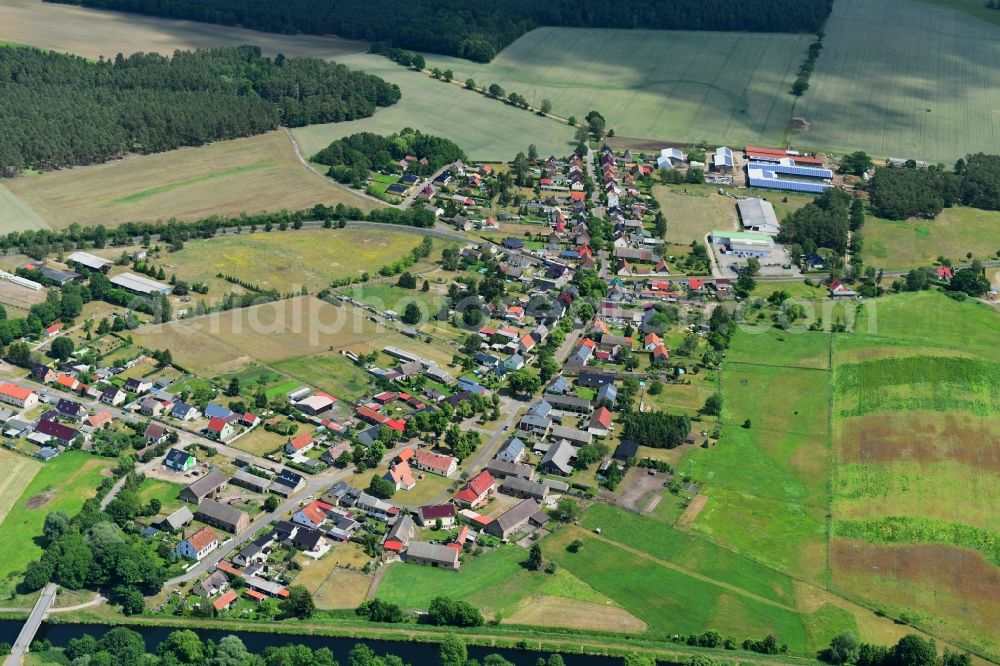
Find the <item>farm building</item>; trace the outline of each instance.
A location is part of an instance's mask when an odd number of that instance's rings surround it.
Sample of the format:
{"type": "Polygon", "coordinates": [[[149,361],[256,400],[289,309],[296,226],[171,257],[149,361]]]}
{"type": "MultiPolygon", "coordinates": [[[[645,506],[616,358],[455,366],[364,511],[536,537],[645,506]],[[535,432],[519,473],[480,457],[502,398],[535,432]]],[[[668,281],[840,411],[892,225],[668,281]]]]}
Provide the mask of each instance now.
{"type": "Polygon", "coordinates": [[[168,295],[172,289],[171,285],[164,284],[146,277],[129,272],[125,272],[111,278],[110,282],[115,285],[131,292],[147,296],[158,295],[168,295]]]}
{"type": "Polygon", "coordinates": [[[711,238],[713,243],[723,246],[726,252],[742,257],[768,257],[775,246],[772,238],[764,233],[752,231],[746,232],[724,231],[712,231],[711,238]]]}
{"type": "Polygon", "coordinates": [[[80,266],[88,269],[106,273],[114,263],[111,261],[86,252],[76,251],[71,254],[66,260],[67,264],[80,266]]]}
{"type": "Polygon", "coordinates": [[[821,194],[827,189],[833,186],[831,180],[833,176],[832,171],[823,168],[800,166],[788,163],[782,163],[774,164],[765,162],[751,161],[747,169],[749,186],[772,189],[794,191],[815,194],[821,194]]]}
{"type": "Polygon", "coordinates": [[[763,199],[756,198],[738,200],[737,207],[742,225],[745,230],[765,233],[771,235],[777,234],[780,230],[777,216],[771,203],[763,199]]]}
{"type": "Polygon", "coordinates": [[[404,556],[405,561],[428,565],[439,568],[458,570],[460,566],[459,559],[459,551],[444,545],[421,542],[411,542],[408,547],[404,556]]]}
{"type": "Polygon", "coordinates": [[[726,174],[732,173],[734,166],[734,160],[732,150],[727,147],[722,146],[717,148],[712,158],[712,169],[716,172],[726,174]]]}
{"type": "Polygon", "coordinates": [[[249,514],[239,509],[207,498],[199,504],[195,517],[202,522],[234,534],[244,531],[249,527],[249,514]]]}

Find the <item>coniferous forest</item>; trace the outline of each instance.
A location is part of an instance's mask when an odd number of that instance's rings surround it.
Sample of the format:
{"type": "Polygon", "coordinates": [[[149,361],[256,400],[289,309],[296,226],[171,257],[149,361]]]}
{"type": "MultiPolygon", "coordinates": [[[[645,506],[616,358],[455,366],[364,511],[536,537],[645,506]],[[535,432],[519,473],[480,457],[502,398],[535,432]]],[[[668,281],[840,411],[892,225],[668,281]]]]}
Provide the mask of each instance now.
{"type": "Polygon", "coordinates": [[[832,8],[832,0],[610,0],[478,0],[381,0],[377,3],[350,0],[130,0],[54,0],[71,4],[196,20],[284,33],[334,34],[347,38],[389,42],[396,47],[456,56],[487,63],[497,52],[531,29],[542,26],[567,27],[709,30],[756,32],[818,32],[832,8]]]}
{"type": "Polygon", "coordinates": [[[79,57],[27,48],[0,47],[0,173],[11,177],[26,168],[49,169],[104,162],[130,152],[151,153],[266,132],[280,124],[292,126],[349,120],[373,115],[377,107],[391,105],[401,97],[398,87],[377,77],[314,58],[264,58],[257,47],[243,46],[190,52],[177,52],[171,57],[140,53],[107,61],[92,62],[79,57]]]}

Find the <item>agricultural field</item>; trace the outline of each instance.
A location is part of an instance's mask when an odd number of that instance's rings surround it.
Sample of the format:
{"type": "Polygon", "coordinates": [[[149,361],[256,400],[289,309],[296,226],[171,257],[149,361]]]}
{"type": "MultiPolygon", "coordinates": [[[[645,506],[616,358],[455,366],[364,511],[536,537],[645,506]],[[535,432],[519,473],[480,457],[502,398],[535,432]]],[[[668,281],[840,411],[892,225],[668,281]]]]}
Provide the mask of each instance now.
{"type": "Polygon", "coordinates": [[[534,143],[541,154],[566,155],[573,149],[573,131],[570,127],[463,89],[458,85],[434,80],[427,76],[407,69],[381,56],[361,54],[336,59],[341,63],[380,77],[399,86],[402,92],[402,99],[391,107],[381,108],[371,117],[353,121],[296,128],[292,132],[307,159],[336,139],[355,133],[367,131],[387,135],[408,127],[454,140],[472,160],[510,160],[520,151],[527,151],[528,145],[534,143]]]}
{"type": "Polygon", "coordinates": [[[718,443],[708,449],[691,449],[678,469],[704,483],[705,505],[690,528],[722,545],[774,568],[812,582],[821,582],[825,569],[825,517],[828,505],[827,479],[829,475],[829,373],[826,368],[829,340],[828,334],[804,333],[779,343],[776,335],[756,336],[741,331],[736,334],[729,353],[736,359],[759,359],[763,344],[770,340],[776,343],[763,366],[726,360],[720,382],[723,399],[722,434],[718,443]]]}
{"type": "Polygon", "coordinates": [[[322,559],[316,560],[298,555],[295,560],[301,565],[301,572],[295,577],[295,583],[303,585],[313,594],[317,607],[323,610],[355,608],[364,600],[373,577],[359,571],[370,560],[356,543],[336,544],[322,559]]]}
{"type": "Polygon", "coordinates": [[[451,68],[460,82],[471,76],[481,87],[496,82],[506,90],[520,92],[536,107],[547,97],[558,116],[583,118],[592,108],[601,112],[617,136],[672,141],[704,140],[735,145],[779,142],[788,123],[794,98],[788,93],[810,38],[804,35],[751,34],[683,31],[604,30],[560,28],[542,28],[530,32],[502,51],[491,63],[484,65],[433,55],[427,57],[429,67],[451,68]]]}
{"type": "Polygon", "coordinates": [[[984,349],[995,335],[999,315],[981,304],[955,302],[933,291],[879,299],[877,332],[863,336],[834,337],[834,441],[838,464],[834,477],[830,553],[831,579],[835,589],[990,657],[1000,655],[1000,643],[990,620],[1000,614],[1000,535],[996,528],[1000,514],[996,493],[1000,477],[1000,412],[996,403],[1000,362],[984,349]],[[956,344],[954,326],[962,327],[962,344],[956,344]]]}
{"type": "Polygon", "coordinates": [[[661,206],[661,210],[667,221],[666,241],[686,245],[692,242],[703,243],[707,234],[714,230],[739,229],[739,223],[735,199],[725,196],[719,195],[714,187],[691,185],[658,185],[653,187],[653,194],[661,206]]]}
{"type": "Polygon", "coordinates": [[[4,185],[0,183],[0,233],[5,235],[10,232],[31,229],[47,229],[48,227],[43,219],[33,210],[24,204],[7,189],[4,185]]]}
{"type": "MultiPolygon", "coordinates": [[[[79,510],[85,500],[94,495],[102,476],[102,472],[114,466],[114,461],[95,457],[82,452],[70,451],[38,467],[31,465],[25,467],[25,474],[30,474],[33,467],[37,470],[33,478],[27,483],[0,525],[0,532],[5,536],[0,542],[0,595],[6,596],[12,593],[20,575],[28,564],[41,555],[42,549],[35,540],[41,533],[45,517],[50,511],[61,510],[71,514],[79,510]]],[[[10,499],[0,495],[3,500],[10,499]]]]}
{"type": "Polygon", "coordinates": [[[891,221],[869,216],[862,231],[864,242],[862,254],[865,264],[889,270],[931,266],[940,255],[956,261],[965,261],[968,252],[981,259],[993,258],[1000,249],[1000,241],[996,240],[995,230],[1000,227],[1000,212],[979,210],[965,207],[945,208],[935,220],[919,220],[891,221]]]}
{"type": "Polygon", "coordinates": [[[284,35],[189,21],[159,18],[119,12],[101,11],[65,5],[44,3],[39,0],[5,0],[0,6],[0,40],[78,54],[93,59],[103,56],[112,60],[117,53],[131,54],[138,51],[153,52],[169,55],[179,49],[210,48],[248,44],[259,45],[265,54],[275,55],[280,52],[288,56],[336,57],[368,50],[366,43],[338,38],[303,35],[284,35]]]}
{"type": "Polygon", "coordinates": [[[330,205],[341,203],[367,211],[378,205],[309,170],[296,157],[293,143],[282,129],[261,135],[145,156],[133,155],[114,162],[39,174],[35,173],[5,181],[6,188],[26,206],[33,210],[52,228],[61,229],[73,224],[115,226],[124,222],[165,220],[174,217],[181,220],[199,219],[214,214],[229,215],[286,209],[297,210],[319,203],[330,205]]]}
{"type": "Polygon", "coordinates": [[[810,89],[800,100],[794,114],[810,123],[810,130],[793,138],[794,143],[832,151],[863,150],[882,157],[897,156],[950,163],[961,156],[1000,144],[1000,132],[993,113],[1000,105],[1000,40],[997,26],[975,18],[964,10],[905,0],[838,0],[826,24],[824,46],[810,81],[810,89]]]}
{"type": "Polygon", "coordinates": [[[363,310],[347,306],[337,307],[311,297],[298,297],[290,299],[164,324],[139,327],[131,335],[136,344],[152,349],[171,349],[176,363],[196,373],[209,376],[240,371],[256,362],[281,365],[282,361],[315,355],[321,352],[345,349],[360,353],[368,353],[393,344],[435,361],[445,368],[449,366],[453,355],[451,350],[415,341],[369,320],[363,310]]]}
{"type": "MultiPolygon", "coordinates": [[[[182,251],[167,254],[154,262],[166,264],[168,270],[191,284],[202,282],[209,284],[209,297],[219,298],[232,289],[232,285],[216,277],[219,272],[256,285],[263,289],[275,289],[282,293],[296,292],[305,286],[311,294],[328,287],[332,281],[350,277],[359,278],[366,272],[375,275],[382,266],[395,262],[420,244],[423,237],[410,232],[379,229],[300,229],[225,236],[186,242],[182,251]]],[[[435,239],[431,256],[408,269],[415,274],[433,268],[432,261],[439,259],[441,250],[455,244],[435,239]]]]}

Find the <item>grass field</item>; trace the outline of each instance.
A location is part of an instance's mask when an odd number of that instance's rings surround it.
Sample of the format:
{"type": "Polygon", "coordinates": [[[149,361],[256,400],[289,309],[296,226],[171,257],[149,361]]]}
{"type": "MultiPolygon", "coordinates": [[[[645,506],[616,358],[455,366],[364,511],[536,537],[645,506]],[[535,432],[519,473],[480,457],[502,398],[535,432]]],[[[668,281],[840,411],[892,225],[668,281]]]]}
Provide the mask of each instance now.
{"type": "Polygon", "coordinates": [[[835,336],[834,442],[838,465],[834,474],[830,558],[834,588],[995,659],[1000,653],[1000,642],[988,619],[1000,612],[1000,554],[996,547],[1000,537],[996,531],[1000,510],[995,490],[1000,482],[1000,422],[995,395],[1000,391],[995,332],[1000,318],[990,308],[973,302],[957,303],[932,291],[878,299],[879,308],[865,315],[878,324],[869,335],[835,336]]]}
{"type": "Polygon", "coordinates": [[[473,159],[511,160],[520,151],[527,151],[528,145],[534,143],[542,155],[565,155],[572,150],[573,132],[572,128],[496,101],[404,68],[381,56],[364,54],[337,59],[342,63],[378,76],[399,86],[402,92],[402,99],[391,107],[379,109],[373,117],[353,121],[292,129],[305,157],[310,157],[337,138],[364,131],[387,135],[408,127],[452,139],[473,159]]]}
{"type": "Polygon", "coordinates": [[[75,53],[95,59],[102,55],[112,60],[119,51],[127,55],[137,51],[154,52],[169,55],[178,49],[210,48],[247,44],[259,45],[266,54],[274,55],[332,57],[367,51],[366,43],[331,37],[266,33],[239,28],[143,16],[118,12],[89,10],[68,5],[50,4],[35,0],[5,0],[0,6],[0,39],[41,48],[75,53]]]}
{"type": "Polygon", "coordinates": [[[161,509],[160,513],[166,515],[183,506],[183,502],[179,498],[179,494],[184,486],[157,479],[147,478],[143,482],[139,490],[139,499],[143,505],[147,504],[150,500],[155,499],[159,500],[161,504],[161,509]]]}
{"type": "Polygon", "coordinates": [[[0,482],[0,526],[12,510],[24,490],[30,483],[42,465],[36,460],[12,453],[5,450],[0,450],[0,465],[5,471],[5,477],[0,482]]]}
{"type": "Polygon", "coordinates": [[[705,483],[706,505],[690,528],[724,546],[770,566],[809,581],[821,582],[825,571],[825,517],[828,505],[829,447],[829,373],[826,369],[829,334],[814,333],[791,336],[781,342],[777,334],[755,335],[738,332],[728,353],[735,359],[759,359],[771,365],[757,365],[727,360],[722,374],[723,424],[721,440],[710,449],[691,449],[679,468],[705,483]],[[742,427],[747,418],[751,428],[742,427]]]}
{"type": "Polygon", "coordinates": [[[667,221],[666,241],[688,245],[693,241],[704,243],[705,235],[714,230],[739,229],[739,224],[735,202],[732,198],[719,195],[712,186],[680,185],[661,185],[653,187],[653,194],[660,203],[663,214],[667,221]]]}
{"type": "Polygon", "coordinates": [[[45,517],[50,511],[61,510],[71,514],[79,510],[85,500],[93,496],[100,482],[102,470],[110,468],[114,461],[94,457],[85,453],[72,451],[65,453],[40,467],[34,477],[24,488],[8,514],[0,525],[0,532],[5,536],[0,542],[0,595],[10,594],[27,565],[42,554],[42,549],[36,540],[41,534],[45,517]]]}
{"type": "Polygon", "coordinates": [[[325,610],[355,608],[364,600],[373,577],[359,571],[369,560],[359,545],[351,543],[336,544],[322,559],[316,560],[299,555],[296,560],[301,566],[301,572],[295,579],[296,584],[304,585],[313,595],[318,608],[325,610]]]}
{"type": "Polygon", "coordinates": [[[870,217],[866,221],[863,231],[864,244],[862,256],[866,264],[890,270],[930,266],[940,255],[956,261],[964,261],[968,252],[981,259],[992,258],[1000,249],[1000,244],[995,235],[996,229],[1000,228],[1000,212],[958,207],[945,209],[935,220],[919,220],[893,221],[870,217]]]}
{"type": "Polygon", "coordinates": [[[793,138],[794,143],[835,151],[866,150],[869,154],[944,161],[949,165],[964,154],[1000,145],[1000,135],[995,116],[1000,106],[1000,40],[997,26],[976,19],[964,11],[904,0],[838,0],[825,28],[824,48],[810,80],[810,87],[794,112],[811,123],[811,130],[793,138]]]}
{"type": "MultiPolygon", "coordinates": [[[[360,277],[365,271],[375,275],[380,267],[395,261],[419,245],[422,238],[414,233],[361,229],[303,229],[295,231],[274,231],[189,241],[182,251],[163,256],[162,261],[170,266],[170,270],[190,283],[205,282],[210,286],[209,296],[218,297],[229,290],[230,284],[215,277],[220,272],[255,284],[263,288],[272,288],[284,293],[299,291],[303,285],[312,293],[327,287],[334,280],[350,277],[360,277]]],[[[411,273],[431,269],[433,260],[439,259],[441,250],[452,243],[435,239],[431,257],[411,267],[411,273]]]]}
{"type": "Polygon", "coordinates": [[[40,216],[17,198],[4,185],[0,184],[0,233],[6,234],[15,231],[31,229],[47,229],[48,227],[40,216]]]}
{"type": "Polygon", "coordinates": [[[292,143],[284,131],[278,130],[261,135],[145,156],[134,156],[104,164],[24,176],[4,182],[9,191],[53,228],[60,229],[74,223],[87,226],[99,223],[110,226],[130,221],[166,219],[197,219],[214,214],[234,215],[286,208],[295,211],[321,202],[331,205],[341,202],[367,211],[378,205],[312,172],[297,160],[292,143]]]}
{"type": "MultiPolygon", "coordinates": [[[[366,353],[391,345],[408,349],[447,368],[453,357],[451,350],[416,341],[369,321],[362,310],[351,307],[337,307],[311,297],[300,297],[167,324],[140,327],[131,334],[135,342],[151,349],[170,349],[179,364],[197,373],[209,375],[241,371],[255,361],[283,366],[280,362],[342,349],[366,353]]],[[[293,379],[307,380],[293,375],[293,379]]]]}
{"type": "Polygon", "coordinates": [[[481,85],[497,82],[507,91],[521,92],[535,107],[545,98],[551,99],[554,114],[582,118],[593,108],[601,112],[617,136],[676,141],[705,140],[736,145],[780,141],[791,114],[793,98],[788,92],[809,40],[806,35],[756,35],[732,33],[544,28],[532,31],[502,51],[490,64],[480,65],[457,59],[428,55],[428,67],[452,68],[460,82],[471,76],[481,85]]]}

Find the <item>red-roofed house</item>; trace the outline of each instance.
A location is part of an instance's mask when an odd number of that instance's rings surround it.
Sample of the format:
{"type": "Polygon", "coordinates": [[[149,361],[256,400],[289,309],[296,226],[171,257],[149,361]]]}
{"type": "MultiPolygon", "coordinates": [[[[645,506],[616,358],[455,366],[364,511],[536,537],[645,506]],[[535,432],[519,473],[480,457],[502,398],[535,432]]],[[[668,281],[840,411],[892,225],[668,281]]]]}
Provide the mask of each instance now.
{"type": "Polygon", "coordinates": [[[406,462],[399,462],[394,465],[384,476],[383,478],[391,482],[395,485],[396,490],[407,490],[411,489],[415,486],[415,482],[410,465],[406,462]]]}
{"type": "Polygon", "coordinates": [[[307,452],[315,446],[315,441],[311,434],[307,433],[302,433],[287,442],[285,446],[286,452],[290,454],[307,452]]]}
{"type": "Polygon", "coordinates": [[[69,375],[61,374],[55,379],[56,383],[71,391],[76,391],[80,385],[79,381],[69,375]]]}
{"type": "Polygon", "coordinates": [[[112,421],[112,415],[107,411],[103,411],[88,417],[87,422],[94,430],[98,429],[112,421]]]}
{"type": "Polygon", "coordinates": [[[332,506],[323,502],[316,500],[300,508],[293,516],[292,520],[296,523],[312,529],[316,529],[325,522],[328,516],[326,512],[332,508],[332,506]]]}
{"type": "Polygon", "coordinates": [[[250,598],[258,602],[260,602],[267,598],[265,595],[255,590],[249,589],[245,589],[245,595],[250,598]]]}
{"type": "Polygon", "coordinates": [[[46,337],[53,337],[59,334],[62,330],[62,324],[59,322],[57,322],[45,329],[45,333],[46,337]]]}
{"type": "Polygon", "coordinates": [[[234,433],[234,429],[232,424],[221,418],[214,417],[210,419],[204,431],[209,438],[221,441],[229,439],[234,433]]]}
{"type": "Polygon", "coordinates": [[[0,402],[2,402],[16,406],[22,409],[29,409],[38,405],[38,396],[32,390],[10,383],[5,383],[0,386],[0,402]]]}
{"type": "Polygon", "coordinates": [[[598,345],[595,341],[589,338],[584,338],[581,342],[581,346],[585,346],[593,350],[598,345]]]}
{"type": "Polygon", "coordinates": [[[247,412],[240,417],[240,423],[247,427],[255,427],[258,423],[260,419],[255,415],[251,413],[247,412]]]}
{"type": "Polygon", "coordinates": [[[833,298],[853,298],[857,296],[857,293],[846,286],[845,284],[838,280],[833,280],[829,286],[830,296],[833,298]]]}
{"type": "Polygon", "coordinates": [[[495,479],[489,472],[484,470],[468,481],[459,491],[455,497],[456,502],[461,505],[470,508],[476,508],[487,503],[495,493],[496,483],[495,479]]]}
{"type": "Polygon", "coordinates": [[[214,608],[218,611],[228,610],[232,603],[236,601],[238,597],[237,593],[233,590],[229,590],[213,603],[214,608]]]}
{"type": "Polygon", "coordinates": [[[375,410],[367,406],[362,406],[357,409],[356,417],[372,425],[382,425],[389,419],[375,410]]]}
{"type": "Polygon", "coordinates": [[[469,526],[463,525],[456,536],[454,542],[446,545],[461,551],[469,536],[469,526]]]}
{"type": "Polygon", "coordinates": [[[703,289],[705,285],[705,279],[700,279],[692,278],[687,281],[687,287],[692,291],[699,291],[703,289]]]}
{"type": "Polygon", "coordinates": [[[951,268],[946,266],[938,266],[935,271],[938,278],[946,280],[950,280],[953,276],[953,272],[951,268]]]}
{"type": "Polygon", "coordinates": [[[406,447],[400,451],[396,458],[397,462],[409,462],[411,458],[415,455],[414,449],[410,447],[406,447]]]}
{"type": "Polygon", "coordinates": [[[662,338],[655,333],[647,333],[644,339],[644,347],[646,351],[654,351],[658,347],[663,346],[662,338]]]}
{"type": "Polygon", "coordinates": [[[594,411],[589,422],[587,430],[592,434],[601,437],[606,436],[610,433],[612,414],[606,407],[601,407],[594,411]]]}
{"type": "Polygon", "coordinates": [[[414,467],[419,470],[426,471],[446,477],[450,477],[457,469],[458,465],[458,459],[452,456],[437,453],[424,449],[419,449],[415,453],[411,461],[414,467]]]}
{"type": "Polygon", "coordinates": [[[669,359],[669,352],[664,345],[660,344],[659,346],[655,348],[652,352],[652,363],[667,362],[669,359]]]}
{"type": "Polygon", "coordinates": [[[396,399],[400,395],[395,392],[385,391],[373,396],[373,400],[380,404],[386,404],[396,399]]]}
{"type": "Polygon", "coordinates": [[[506,309],[505,319],[521,322],[524,317],[524,311],[523,307],[515,305],[511,305],[506,309]]]}
{"type": "Polygon", "coordinates": [[[518,348],[521,353],[530,351],[534,347],[536,343],[533,337],[529,334],[521,338],[518,343],[518,348]]]}
{"type": "Polygon", "coordinates": [[[398,419],[390,419],[385,421],[384,424],[391,429],[399,432],[403,432],[405,428],[406,423],[405,419],[400,418],[398,419]]]}
{"type": "Polygon", "coordinates": [[[179,543],[177,547],[177,553],[182,557],[187,559],[200,561],[218,547],[219,541],[217,534],[212,528],[206,526],[191,536],[179,543]]]}
{"type": "Polygon", "coordinates": [[[599,318],[595,320],[590,332],[595,333],[599,332],[603,334],[609,334],[610,330],[606,323],[599,318]]]}

